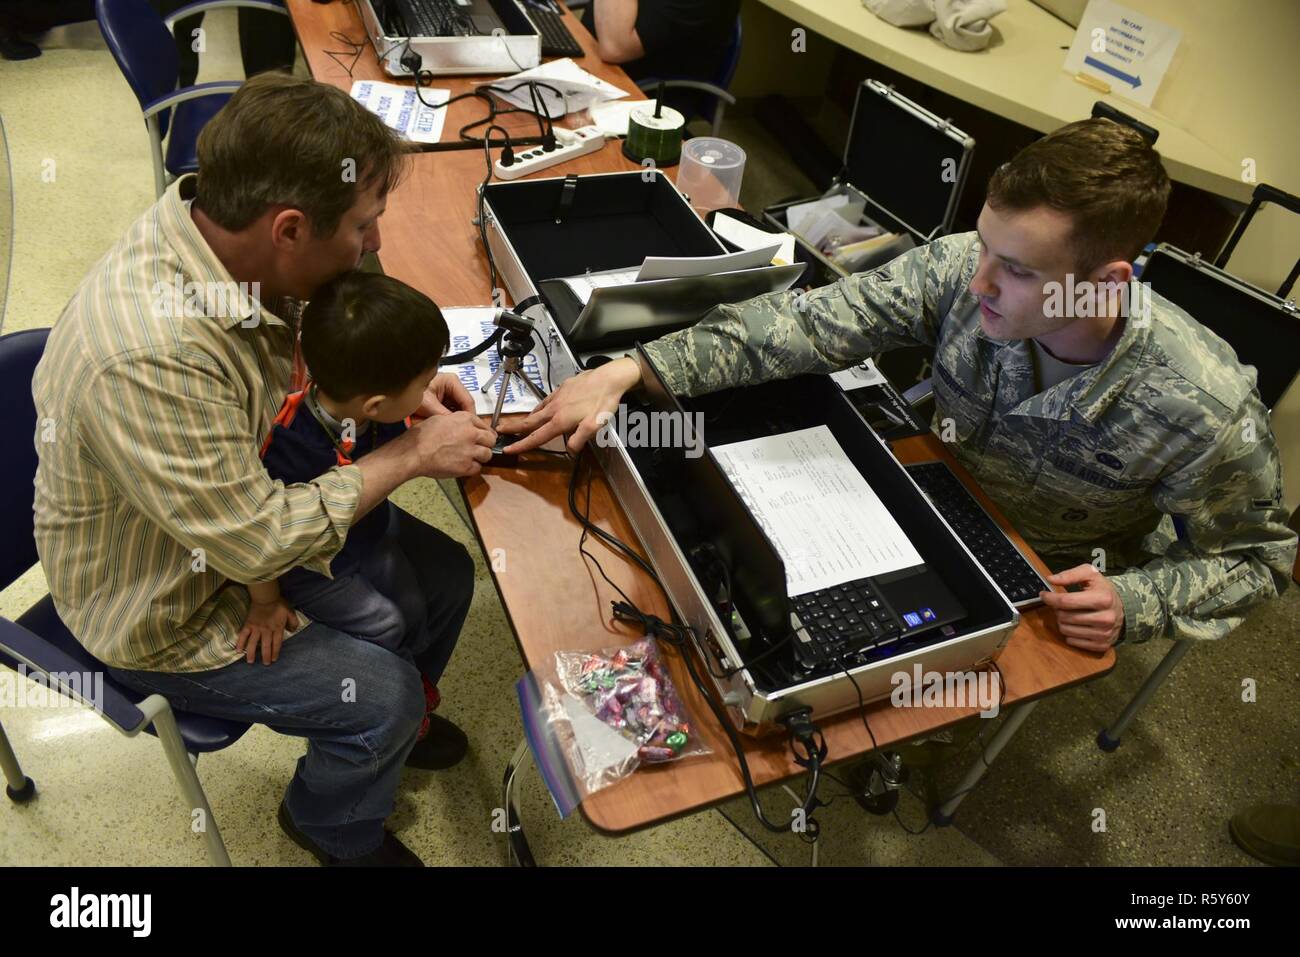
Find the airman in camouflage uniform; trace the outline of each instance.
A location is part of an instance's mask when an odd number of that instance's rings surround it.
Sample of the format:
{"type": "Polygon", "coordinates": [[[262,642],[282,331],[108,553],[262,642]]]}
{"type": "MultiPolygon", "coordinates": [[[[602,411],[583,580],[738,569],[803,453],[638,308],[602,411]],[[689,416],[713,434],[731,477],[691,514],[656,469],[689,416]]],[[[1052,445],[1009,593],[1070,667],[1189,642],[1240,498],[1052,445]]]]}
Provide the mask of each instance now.
{"type": "MultiPolygon", "coordinates": [[[[1255,372],[1240,365],[1230,348],[1179,308],[1132,282],[1134,256],[1155,236],[1165,216],[1171,185],[1158,154],[1139,131],[1107,118],[1071,122],[1024,148],[991,176],[976,233],[941,238],[876,269],[812,292],[776,294],[711,310],[698,325],[650,344],[648,354],[672,387],[687,395],[799,374],[844,369],[888,349],[917,344],[934,349],[935,430],[1048,564],[1058,569],[1048,583],[1075,591],[1042,593],[1065,642],[1098,653],[1120,640],[1220,638],[1241,622],[1246,610],[1285,588],[1296,553],[1297,536],[1285,526],[1279,458],[1255,384],[1255,372]],[[1113,291],[1132,288],[1147,292],[1133,316],[1113,291]]],[[[631,358],[617,360],[569,379],[521,425],[530,435],[507,450],[523,451],[570,431],[569,448],[578,449],[644,374],[631,358]]]]}
{"type": "Polygon", "coordinates": [[[1103,557],[1123,606],[1125,640],[1142,641],[1153,637],[1210,639],[1223,637],[1243,620],[1244,612],[1284,589],[1296,557],[1297,537],[1286,525],[1278,451],[1250,368],[1242,366],[1229,346],[1171,302],[1151,293],[1149,314],[1128,319],[1114,348],[1102,361],[1044,391],[1037,390],[1029,341],[992,339],[981,326],[978,298],[968,288],[979,264],[979,238],[970,233],[946,237],[906,253],[885,266],[810,292],[775,294],[715,309],[698,325],[650,344],[646,350],[672,389],[689,395],[805,373],[838,371],[891,348],[919,344],[934,347],[935,430],[1040,555],[1054,570],[1103,557]],[[1156,532],[1164,514],[1175,518],[1180,534],[1161,551],[1156,532]]]}

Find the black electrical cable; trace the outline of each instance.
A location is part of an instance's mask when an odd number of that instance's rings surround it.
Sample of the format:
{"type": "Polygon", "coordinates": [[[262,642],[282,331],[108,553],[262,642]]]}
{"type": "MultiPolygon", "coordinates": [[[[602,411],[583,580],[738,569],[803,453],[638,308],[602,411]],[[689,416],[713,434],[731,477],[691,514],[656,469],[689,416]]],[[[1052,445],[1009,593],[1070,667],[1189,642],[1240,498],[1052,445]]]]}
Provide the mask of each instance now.
{"type": "Polygon", "coordinates": [[[493,176],[490,155],[490,149],[493,144],[491,140],[491,134],[494,130],[500,132],[503,138],[503,143],[499,144],[502,151],[500,159],[503,166],[511,166],[514,161],[514,141],[509,132],[505,128],[494,123],[487,127],[483,141],[487,171],[483,185],[487,185],[493,176]]]}
{"type": "Polygon", "coordinates": [[[547,89],[559,96],[564,96],[556,88],[548,84],[532,80],[528,80],[508,87],[501,87],[489,83],[478,86],[473,92],[488,103],[489,111],[487,116],[462,126],[459,132],[460,138],[465,141],[476,142],[474,138],[468,135],[468,131],[491,122],[501,116],[518,113],[534,116],[538,123],[539,138],[519,138],[515,141],[520,144],[548,143],[554,141],[553,122],[548,111],[537,109],[531,110],[519,107],[500,108],[492,99],[489,93],[505,94],[512,93],[522,88],[527,88],[535,105],[546,102],[536,94],[537,89],[547,89]]]}
{"type": "Polygon", "coordinates": [[[555,95],[564,112],[559,115],[566,115],[569,111],[567,94],[549,83],[530,78],[508,86],[502,86],[495,82],[483,83],[474,89],[481,91],[485,90],[502,96],[513,93],[522,88],[528,87],[535,106],[534,111],[516,107],[501,110],[502,113],[519,112],[529,113],[535,112],[549,121],[553,120],[548,109],[536,109],[539,99],[545,107],[545,99],[536,93],[540,90],[545,90],[555,95]]]}
{"type": "Polygon", "coordinates": [[[554,143],[553,121],[548,111],[540,108],[533,110],[517,107],[500,107],[492,98],[491,93],[512,93],[521,88],[528,88],[535,107],[546,102],[537,93],[538,89],[547,89],[567,103],[564,94],[549,84],[534,80],[528,80],[506,87],[483,84],[469,91],[448,98],[445,102],[431,103],[423,97],[424,87],[433,81],[433,74],[425,69],[413,72],[416,94],[421,104],[430,109],[441,109],[461,100],[475,98],[482,100],[487,108],[487,114],[460,127],[457,141],[448,143],[418,144],[410,148],[414,151],[445,151],[465,149],[480,145],[486,139],[469,135],[470,130],[492,123],[500,117],[514,113],[533,115],[538,120],[539,137],[516,137],[511,141],[517,146],[554,143]]]}
{"type": "Polygon", "coordinates": [[[344,69],[350,79],[353,78],[353,71],[359,59],[364,52],[366,45],[365,41],[356,41],[339,31],[330,31],[329,37],[349,47],[347,50],[323,50],[323,52],[342,68],[344,69]],[[352,56],[351,61],[346,64],[338,58],[342,56],[352,56]]]}
{"type": "Polygon", "coordinates": [[[543,334],[539,334],[538,339],[542,347],[547,359],[546,380],[548,394],[553,393],[554,389],[552,381],[552,357],[547,340],[547,336],[543,334]]]}
{"type": "MultiPolygon", "coordinates": [[[[498,273],[487,235],[485,209],[485,191],[493,176],[493,170],[487,137],[484,137],[483,144],[486,171],[484,178],[478,188],[478,230],[489,266],[490,292],[492,302],[497,303],[498,273]]],[[[487,129],[489,137],[493,129],[500,129],[509,147],[511,140],[509,134],[502,128],[494,124],[487,129]]]]}
{"type": "Polygon", "coordinates": [[[445,356],[440,362],[441,365],[452,365],[470,361],[489,349],[492,345],[500,342],[504,334],[504,329],[498,328],[490,337],[472,348],[463,352],[445,356]]]}
{"type": "MultiPolygon", "coordinates": [[[[859,714],[872,742],[874,752],[879,752],[879,746],[866,717],[864,700],[860,688],[852,675],[837,656],[833,656],[839,666],[849,678],[855,689],[859,702],[859,714]]],[[[916,836],[923,834],[933,825],[933,820],[928,821],[920,830],[913,830],[900,818],[896,806],[892,812],[900,827],[909,835],[916,836]]],[[[999,714],[1005,699],[1006,684],[1000,668],[993,659],[989,663],[999,676],[999,714]]],[[[969,741],[942,763],[944,767],[954,762],[971,745],[969,741]]],[[[946,796],[944,803],[973,791],[977,784],[946,796]]],[[[857,794],[848,784],[827,770],[826,775],[849,790],[850,794],[857,794]]],[[[991,768],[986,756],[987,744],[983,744],[980,751],[980,758],[986,769],[991,768]]],[[[983,731],[970,740],[980,740],[983,731]]],[[[892,785],[899,783],[891,778],[887,778],[892,785]]]]}
{"type": "Polygon", "coordinates": [[[539,122],[544,113],[546,122],[542,135],[544,149],[549,152],[556,148],[553,120],[550,116],[548,111],[543,110],[544,101],[537,92],[537,84],[529,83],[528,87],[530,98],[534,111],[538,116],[539,122]]]}
{"type": "MultiPolygon", "coordinates": [[[[714,670],[711,663],[706,656],[705,663],[711,676],[720,680],[726,680],[743,670],[750,669],[756,664],[786,647],[793,639],[795,634],[791,633],[762,652],[748,659],[738,666],[720,673],[714,670]]],[[[734,607],[730,569],[714,549],[710,548],[711,555],[714,565],[721,569],[725,596],[723,603],[728,613],[722,617],[722,622],[732,640],[736,638],[729,619],[730,612],[734,607]]]]}
{"type": "MultiPolygon", "coordinates": [[[[642,613],[615,582],[605,572],[598,559],[584,548],[589,533],[621,552],[648,575],[667,597],[667,592],[653,567],[627,545],[591,522],[589,515],[592,472],[588,471],[586,514],[577,509],[576,488],[583,455],[575,456],[569,485],[568,500],[570,510],[584,530],[579,542],[579,553],[591,560],[603,578],[623,599],[625,608],[614,602],[615,617],[640,623],[647,634],[666,641],[678,649],[692,681],[722,728],[735,754],[755,817],[764,828],[773,833],[786,833],[793,830],[795,814],[790,825],[773,824],[764,814],[742,745],[727,715],[715,700],[697,671],[686,637],[693,634],[693,629],[680,623],[668,598],[672,624],[642,613]]],[[[810,782],[803,806],[799,809],[814,841],[818,830],[811,814],[818,804],[816,794],[825,755],[824,741],[816,748],[807,739],[807,734],[797,737],[807,747],[803,756],[795,749],[795,762],[808,768],[810,782]]],[[[796,739],[796,732],[791,728],[791,750],[796,739]]],[[[812,732],[819,736],[820,732],[810,725],[812,732]]]]}

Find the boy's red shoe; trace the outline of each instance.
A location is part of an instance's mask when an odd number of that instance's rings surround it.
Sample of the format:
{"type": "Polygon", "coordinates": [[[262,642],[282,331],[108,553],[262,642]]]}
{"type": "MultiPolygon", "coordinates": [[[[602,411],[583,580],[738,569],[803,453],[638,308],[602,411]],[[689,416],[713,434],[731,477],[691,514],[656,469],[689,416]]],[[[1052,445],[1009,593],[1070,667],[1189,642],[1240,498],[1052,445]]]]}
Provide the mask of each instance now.
{"type": "Polygon", "coordinates": [[[441,699],[437,686],[432,683],[427,676],[422,675],[422,681],[426,704],[426,712],[422,722],[417,740],[423,740],[428,734],[430,726],[430,715],[439,707],[441,699]]]}

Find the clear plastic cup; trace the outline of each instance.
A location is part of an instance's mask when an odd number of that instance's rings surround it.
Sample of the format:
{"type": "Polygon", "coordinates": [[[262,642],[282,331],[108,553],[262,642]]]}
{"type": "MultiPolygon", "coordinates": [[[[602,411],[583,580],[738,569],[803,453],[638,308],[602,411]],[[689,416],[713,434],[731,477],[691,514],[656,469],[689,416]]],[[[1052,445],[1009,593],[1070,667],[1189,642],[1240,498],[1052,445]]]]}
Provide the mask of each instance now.
{"type": "Polygon", "coordinates": [[[690,205],[703,214],[716,209],[737,207],[746,159],[744,150],[732,142],[712,137],[697,137],[683,143],[677,181],[678,189],[689,197],[690,205]]]}

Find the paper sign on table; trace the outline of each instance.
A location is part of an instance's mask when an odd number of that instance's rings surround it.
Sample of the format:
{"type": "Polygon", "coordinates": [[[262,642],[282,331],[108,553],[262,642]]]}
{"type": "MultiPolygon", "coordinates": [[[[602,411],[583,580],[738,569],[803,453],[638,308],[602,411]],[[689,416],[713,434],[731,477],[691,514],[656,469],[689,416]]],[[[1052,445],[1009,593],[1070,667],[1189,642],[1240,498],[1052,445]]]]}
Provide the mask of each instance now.
{"type": "Polygon", "coordinates": [[[441,139],[446,109],[437,107],[449,99],[450,91],[446,89],[424,89],[419,92],[430,106],[420,101],[415,88],[371,80],[360,80],[353,83],[351,97],[372,113],[378,115],[385,124],[413,142],[436,143],[441,139]]]}
{"type": "MultiPolygon", "coordinates": [[[[497,328],[492,321],[496,310],[490,307],[482,308],[449,308],[441,310],[450,330],[449,355],[467,351],[493,335],[497,328]]],[[[447,367],[443,371],[455,373],[474,398],[476,412],[480,415],[492,414],[497,396],[497,384],[487,394],[480,390],[497,370],[501,363],[497,348],[493,347],[471,361],[447,367]]],[[[521,389],[517,382],[512,382],[506,396],[503,413],[530,412],[540,401],[527,389],[521,389]]],[[[546,356],[539,343],[522,361],[522,370],[541,390],[546,391],[544,381],[546,356]]]]}
{"type": "Polygon", "coordinates": [[[876,367],[873,360],[869,358],[859,365],[840,371],[831,374],[831,378],[845,391],[850,391],[871,386],[887,384],[887,379],[876,367]]]}
{"type": "Polygon", "coordinates": [[[1081,19],[1065,63],[1065,70],[1072,74],[1081,72],[1106,82],[1114,94],[1150,106],[1181,39],[1182,31],[1109,0],[1090,0],[1081,19]]]}

